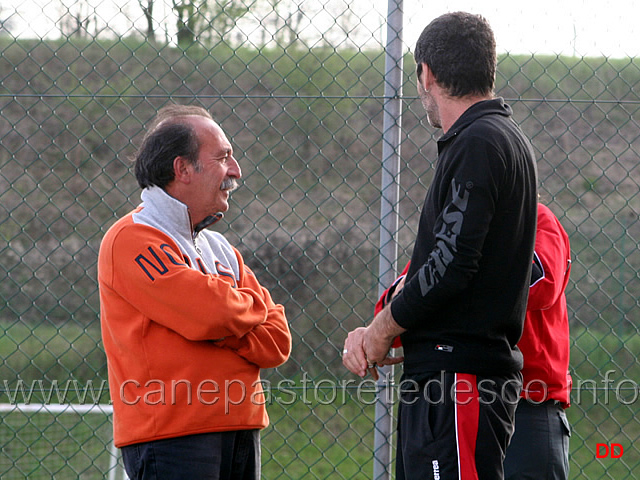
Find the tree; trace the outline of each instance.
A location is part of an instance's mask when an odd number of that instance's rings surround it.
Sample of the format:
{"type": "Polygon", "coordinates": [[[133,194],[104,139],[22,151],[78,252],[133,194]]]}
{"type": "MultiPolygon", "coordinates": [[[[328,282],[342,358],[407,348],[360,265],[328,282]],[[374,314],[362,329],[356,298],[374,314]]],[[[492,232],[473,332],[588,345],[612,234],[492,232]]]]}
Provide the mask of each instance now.
{"type": "Polygon", "coordinates": [[[202,15],[202,11],[206,9],[206,1],[192,0],[173,0],[173,8],[177,15],[177,41],[179,46],[187,47],[195,42],[196,36],[199,32],[200,26],[203,22],[202,15]]]}
{"type": "Polygon", "coordinates": [[[155,42],[155,30],[153,22],[153,18],[154,0],[137,0],[142,10],[146,20],[147,24],[147,31],[146,33],[148,41],[155,42]]]}
{"type": "Polygon", "coordinates": [[[14,25],[14,21],[15,9],[12,13],[8,13],[6,8],[3,8],[0,4],[0,32],[9,32],[10,34],[11,29],[14,25]]]}
{"type": "Polygon", "coordinates": [[[177,15],[177,41],[180,46],[186,47],[192,44],[197,40],[201,42],[225,40],[230,32],[235,28],[237,21],[249,11],[249,7],[241,0],[173,0],[173,8],[177,15]]]}
{"type": "Polygon", "coordinates": [[[249,7],[241,0],[215,0],[211,8],[211,15],[208,23],[209,31],[212,37],[216,37],[223,41],[227,39],[228,34],[235,28],[237,21],[245,15],[249,11],[249,7]]]}
{"type": "Polygon", "coordinates": [[[262,29],[262,46],[272,41],[281,46],[294,46],[299,39],[300,26],[304,16],[302,4],[285,0],[268,0],[268,10],[265,14],[261,23],[262,29]]]}
{"type": "Polygon", "coordinates": [[[304,16],[301,6],[300,6],[295,10],[289,12],[286,22],[286,27],[289,37],[288,41],[288,45],[294,47],[299,39],[300,26],[304,16]]]}
{"type": "Polygon", "coordinates": [[[94,12],[92,19],[91,6],[85,1],[78,1],[73,4],[73,10],[65,5],[61,5],[62,11],[59,21],[59,28],[62,35],[66,37],[90,38],[89,28],[92,22],[94,25],[94,29],[97,29],[97,18],[94,12]]]}

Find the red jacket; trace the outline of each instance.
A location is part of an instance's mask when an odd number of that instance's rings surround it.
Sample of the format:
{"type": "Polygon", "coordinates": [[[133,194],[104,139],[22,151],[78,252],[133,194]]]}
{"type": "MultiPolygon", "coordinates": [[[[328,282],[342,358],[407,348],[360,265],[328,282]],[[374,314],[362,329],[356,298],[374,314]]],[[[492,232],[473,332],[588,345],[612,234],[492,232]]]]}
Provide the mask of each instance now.
{"type": "Polygon", "coordinates": [[[571,260],[569,237],[558,220],[548,207],[539,203],[537,229],[533,267],[524,331],[518,345],[524,356],[524,367],[522,371],[524,379],[522,396],[535,402],[550,400],[556,400],[568,407],[572,380],[568,372],[570,348],[569,326],[565,290],[570,276],[571,260]]]}
{"type": "MultiPolygon", "coordinates": [[[[534,259],[523,335],[517,344],[524,357],[522,397],[537,402],[556,400],[569,407],[572,380],[568,370],[570,347],[569,327],[565,291],[569,278],[571,263],[569,237],[558,220],[548,207],[539,203],[534,259]]],[[[382,295],[376,304],[374,311],[375,316],[391,299],[397,284],[407,273],[410,264],[407,264],[402,273],[382,295]]],[[[392,345],[395,349],[402,345],[398,336],[392,345]]]]}

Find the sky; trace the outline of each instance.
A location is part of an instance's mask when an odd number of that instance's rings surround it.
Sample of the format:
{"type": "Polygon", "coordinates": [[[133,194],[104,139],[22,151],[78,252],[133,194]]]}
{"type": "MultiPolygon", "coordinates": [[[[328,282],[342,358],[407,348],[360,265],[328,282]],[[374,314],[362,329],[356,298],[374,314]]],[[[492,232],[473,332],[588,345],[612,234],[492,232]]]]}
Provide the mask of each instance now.
{"type": "MultiPolygon", "coordinates": [[[[637,25],[640,14],[640,2],[633,0],[537,0],[533,1],[475,0],[430,1],[426,0],[403,0],[404,20],[403,38],[407,49],[411,51],[421,31],[432,19],[445,12],[462,10],[481,14],[487,18],[494,29],[499,53],[529,54],[533,53],[566,55],[582,57],[587,56],[631,57],[640,56],[640,29],[637,25]]],[[[365,35],[370,40],[384,41],[386,29],[384,22],[388,7],[387,0],[281,0],[290,4],[301,4],[304,11],[314,13],[304,27],[321,33],[323,25],[337,24],[341,26],[355,25],[358,17],[362,19],[365,35]],[[336,12],[347,12],[342,17],[335,20],[336,12]]],[[[18,15],[13,16],[15,33],[17,37],[50,36],[59,35],[54,21],[60,16],[60,12],[76,8],[77,0],[3,0],[0,12],[0,20],[15,9],[18,15]]],[[[131,22],[127,19],[142,17],[138,1],[128,0],[82,0],[97,10],[100,17],[113,27],[131,22]]],[[[144,20],[135,22],[138,29],[145,29],[144,20]]],[[[254,6],[262,0],[245,0],[254,6]]],[[[275,0],[263,0],[261,4],[266,5],[275,0]]],[[[171,0],[161,0],[167,5],[171,0]]]]}
{"type": "Polygon", "coordinates": [[[581,57],[586,56],[610,56],[619,57],[640,56],[640,43],[638,21],[640,17],[640,2],[633,0],[537,0],[531,1],[479,0],[466,0],[431,2],[424,0],[405,0],[405,41],[411,45],[415,43],[423,27],[433,18],[448,11],[462,10],[483,15],[493,27],[499,52],[561,54],[581,57]]]}

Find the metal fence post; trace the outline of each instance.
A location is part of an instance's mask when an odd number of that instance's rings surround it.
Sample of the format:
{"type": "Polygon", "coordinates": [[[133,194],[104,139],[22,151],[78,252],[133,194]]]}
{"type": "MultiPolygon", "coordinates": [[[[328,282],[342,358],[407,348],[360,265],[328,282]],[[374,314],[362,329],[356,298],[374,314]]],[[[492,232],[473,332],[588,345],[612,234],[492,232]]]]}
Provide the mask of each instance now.
{"type": "MultiPolygon", "coordinates": [[[[397,242],[394,236],[398,229],[398,213],[397,206],[399,197],[400,150],[402,78],[403,72],[402,39],[403,18],[402,0],[389,0],[388,5],[387,37],[385,63],[385,79],[383,129],[380,229],[379,294],[394,280],[396,274],[397,242]]],[[[392,440],[392,413],[393,403],[389,394],[393,378],[393,365],[380,368],[380,378],[377,385],[378,394],[375,409],[374,459],[373,478],[378,480],[390,479],[392,440]]]]}

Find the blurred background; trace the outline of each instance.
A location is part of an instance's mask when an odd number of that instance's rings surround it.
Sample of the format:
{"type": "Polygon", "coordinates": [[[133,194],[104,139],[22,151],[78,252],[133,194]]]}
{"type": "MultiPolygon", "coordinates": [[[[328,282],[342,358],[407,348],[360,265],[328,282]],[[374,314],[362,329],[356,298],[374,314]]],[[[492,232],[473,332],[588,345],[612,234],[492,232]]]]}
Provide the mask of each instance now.
{"type": "Polygon", "coordinates": [[[263,374],[272,387],[267,400],[272,423],[263,433],[263,478],[371,478],[376,450],[375,393],[362,397],[352,388],[334,387],[355,378],[344,369],[339,355],[347,332],[370,321],[380,286],[402,269],[410,255],[419,213],[436,161],[435,141],[441,133],[429,127],[416,94],[412,48],[427,22],[446,11],[465,10],[483,14],[495,29],[499,52],[496,94],[504,97],[537,153],[541,197],[569,232],[574,257],[568,297],[572,337],[573,406],[567,411],[573,429],[570,466],[573,479],[636,478],[640,469],[639,329],[640,137],[640,68],[637,20],[640,6],[629,1],[602,3],[576,1],[505,5],[501,2],[440,2],[437,8],[424,2],[264,0],[26,0],[4,0],[0,8],[0,376],[1,385],[0,474],[1,478],[115,478],[122,475],[111,447],[111,418],[103,409],[72,410],[60,405],[109,405],[106,365],[100,337],[96,263],[100,241],[109,226],[141,201],[129,161],[155,111],[169,102],[197,104],[209,109],[231,140],[244,174],[242,187],[233,194],[230,212],[216,226],[240,251],[277,302],[285,304],[294,338],[292,358],[283,366],[263,374]],[[597,443],[623,445],[621,458],[597,458],[597,443]],[[389,211],[384,186],[390,177],[393,185],[389,211]]]}

